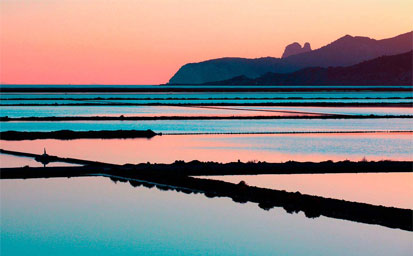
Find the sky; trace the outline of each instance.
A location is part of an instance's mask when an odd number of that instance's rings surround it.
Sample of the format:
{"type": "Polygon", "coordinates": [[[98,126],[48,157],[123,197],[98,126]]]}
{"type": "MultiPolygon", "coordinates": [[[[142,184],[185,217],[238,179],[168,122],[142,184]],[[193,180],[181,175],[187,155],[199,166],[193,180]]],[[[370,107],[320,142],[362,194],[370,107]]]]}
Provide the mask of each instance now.
{"type": "Polygon", "coordinates": [[[165,83],[183,64],[221,57],[242,57],[253,58],[270,56],[280,57],[286,45],[295,42],[301,43],[310,42],[314,50],[347,34],[365,36],[377,39],[389,38],[412,30],[413,18],[413,1],[408,0],[251,0],[43,0],[0,0],[0,84],[156,84],[165,83]]]}

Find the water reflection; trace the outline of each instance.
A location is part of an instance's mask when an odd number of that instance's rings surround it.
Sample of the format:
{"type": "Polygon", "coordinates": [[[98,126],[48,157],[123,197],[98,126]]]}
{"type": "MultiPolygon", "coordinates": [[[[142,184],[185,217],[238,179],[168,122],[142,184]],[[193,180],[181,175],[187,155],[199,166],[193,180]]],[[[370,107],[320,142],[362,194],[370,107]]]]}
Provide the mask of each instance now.
{"type": "Polygon", "coordinates": [[[220,176],[209,176],[204,178],[221,180],[238,184],[241,181],[245,181],[248,185],[292,192],[298,191],[304,194],[315,195],[324,197],[341,199],[351,201],[409,209],[413,209],[413,173],[360,173],[356,174],[320,174],[276,175],[252,175],[220,176]]]}
{"type": "Polygon", "coordinates": [[[155,163],[171,163],[177,160],[189,161],[193,160],[225,162],[235,162],[239,160],[244,162],[256,160],[271,162],[279,162],[292,160],[299,161],[312,161],[316,162],[328,160],[339,161],[348,159],[358,161],[364,157],[368,160],[412,160],[413,151],[412,134],[319,134],[285,135],[195,135],[181,136],[177,135],[157,136],[151,139],[84,139],[65,141],[48,139],[44,140],[24,141],[0,141],[3,149],[32,153],[41,153],[46,146],[49,154],[64,157],[70,157],[88,160],[106,162],[118,164],[150,162],[155,163]]]}
{"type": "Polygon", "coordinates": [[[301,214],[290,215],[277,208],[267,211],[260,210],[255,203],[233,204],[230,199],[222,198],[209,199],[200,195],[188,195],[171,191],[165,192],[154,189],[136,188],[124,183],[115,184],[106,178],[92,178],[21,180],[1,180],[1,253],[5,255],[112,255],[116,254],[129,255],[196,255],[201,254],[230,255],[409,255],[412,251],[412,233],[393,229],[325,218],[307,219],[301,214]]]}
{"type": "Polygon", "coordinates": [[[407,119],[395,118],[393,119],[294,119],[272,120],[172,120],[140,121],[72,121],[50,122],[46,121],[12,122],[0,122],[0,131],[48,131],[65,130],[67,129],[77,131],[102,130],[145,130],[150,129],[155,132],[170,133],[220,133],[243,132],[270,132],[325,131],[374,131],[378,130],[385,131],[411,131],[413,126],[413,119],[407,119]]]}
{"type": "Polygon", "coordinates": [[[204,105],[211,104],[283,104],[285,103],[299,105],[303,103],[311,103],[315,104],[326,103],[332,104],[343,103],[364,104],[368,103],[373,104],[391,103],[396,104],[405,103],[412,103],[412,99],[390,99],[384,98],[386,99],[174,99],[141,99],[125,100],[121,99],[113,100],[92,99],[78,100],[55,100],[51,99],[43,100],[2,100],[2,105],[16,106],[25,105],[56,105],[65,106],[65,105],[72,106],[70,105],[81,106],[86,104],[95,106],[126,105],[169,105],[192,104],[200,104],[204,105]]]}
{"type": "MultiPolygon", "coordinates": [[[[29,166],[30,167],[43,167],[42,163],[37,161],[32,158],[22,157],[13,156],[13,155],[0,154],[0,168],[12,168],[29,166]]],[[[69,166],[78,166],[78,165],[60,162],[52,162],[47,164],[48,167],[69,166]]],[[[41,152],[36,152],[39,153],[41,152]]]]}
{"type": "Polygon", "coordinates": [[[334,114],[353,114],[368,115],[372,114],[379,115],[413,115],[413,109],[408,107],[315,107],[278,107],[256,106],[240,106],[234,107],[228,106],[212,107],[176,106],[36,106],[36,112],[33,111],[33,106],[2,106],[0,110],[0,116],[19,117],[29,117],[34,116],[38,117],[53,116],[118,116],[122,115],[127,116],[184,116],[192,115],[207,116],[227,116],[240,115],[244,116],[259,115],[286,115],[290,112],[334,114]]]}

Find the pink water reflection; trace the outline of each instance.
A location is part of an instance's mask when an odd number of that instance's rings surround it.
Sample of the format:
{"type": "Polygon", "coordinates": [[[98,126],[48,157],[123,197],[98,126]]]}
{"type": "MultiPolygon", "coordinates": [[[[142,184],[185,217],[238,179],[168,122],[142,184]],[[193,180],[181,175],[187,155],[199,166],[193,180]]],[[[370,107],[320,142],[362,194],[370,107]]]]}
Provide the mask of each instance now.
{"type": "MultiPolygon", "coordinates": [[[[33,167],[43,167],[43,164],[34,160],[35,159],[24,157],[19,157],[11,155],[1,154],[0,155],[0,168],[7,168],[22,167],[26,166],[33,167]]],[[[62,166],[77,166],[77,165],[66,163],[57,162],[54,162],[47,164],[47,167],[62,166]]]]}
{"type": "Polygon", "coordinates": [[[351,107],[347,106],[343,107],[325,107],[327,106],[319,107],[315,106],[307,107],[296,107],[292,106],[280,107],[279,106],[275,107],[259,106],[260,107],[254,106],[250,106],[247,108],[256,108],[262,110],[271,110],[276,109],[282,111],[303,111],[322,114],[322,113],[335,114],[360,114],[367,115],[371,114],[384,115],[413,115],[413,108],[409,107],[401,107],[385,106],[369,107],[363,106],[351,107]]]}
{"type": "Polygon", "coordinates": [[[243,179],[248,185],[253,186],[283,190],[291,192],[299,191],[304,194],[316,195],[325,197],[336,198],[352,201],[368,203],[378,205],[390,206],[404,208],[413,209],[413,173],[361,173],[357,174],[309,174],[287,175],[271,175],[227,176],[221,176],[207,177],[209,178],[221,180],[229,182],[238,183],[243,179]]]}
{"type": "Polygon", "coordinates": [[[10,141],[1,141],[1,148],[11,150],[34,153],[42,153],[45,147],[50,155],[54,155],[121,164],[146,162],[159,163],[169,163],[179,160],[189,161],[193,160],[226,162],[237,161],[256,161],[279,162],[293,160],[297,161],[352,160],[361,160],[364,156],[369,160],[381,160],[385,159],[400,160],[412,160],[412,153],[411,134],[298,134],[296,135],[197,135],[181,136],[177,135],[157,136],[151,139],[84,139],[64,141],[58,140],[10,141]]]}

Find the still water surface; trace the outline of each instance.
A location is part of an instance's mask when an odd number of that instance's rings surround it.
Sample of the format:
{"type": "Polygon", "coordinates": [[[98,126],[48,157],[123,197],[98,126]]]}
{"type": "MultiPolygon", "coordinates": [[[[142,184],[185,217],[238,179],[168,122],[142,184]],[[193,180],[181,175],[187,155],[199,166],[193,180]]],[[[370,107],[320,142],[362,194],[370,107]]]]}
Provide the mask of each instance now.
{"type": "Polygon", "coordinates": [[[0,131],[7,131],[11,130],[18,131],[44,131],[67,130],[81,131],[98,130],[145,130],[150,129],[156,132],[169,133],[239,133],[268,132],[292,132],[337,131],[413,131],[413,119],[393,118],[395,119],[283,119],[261,120],[257,119],[247,120],[166,120],[132,121],[66,121],[52,122],[46,121],[0,122],[0,131]]]}
{"type": "Polygon", "coordinates": [[[322,174],[303,174],[281,175],[245,175],[223,176],[207,176],[203,178],[220,180],[233,183],[238,183],[243,180],[250,186],[254,186],[286,191],[293,192],[299,191],[300,193],[325,197],[343,199],[349,201],[361,202],[370,204],[409,209],[413,209],[413,172],[411,173],[358,173],[322,174]]]}
{"type": "Polygon", "coordinates": [[[185,107],[171,106],[35,106],[1,106],[0,111],[0,116],[17,117],[36,117],[59,116],[118,116],[122,115],[127,116],[217,116],[256,116],[269,115],[280,116],[290,114],[301,115],[306,113],[309,114],[336,114],[359,115],[413,115],[413,108],[405,107],[278,107],[256,106],[217,106],[213,107],[209,106],[189,106],[185,107]]]}
{"type": "Polygon", "coordinates": [[[413,152],[412,134],[316,134],[282,135],[179,135],[157,136],[151,139],[108,139],[48,140],[1,141],[2,149],[42,154],[45,147],[49,154],[64,157],[69,157],[120,164],[149,162],[156,163],[171,163],[177,160],[189,161],[193,160],[225,162],[248,161],[258,161],[277,162],[293,160],[298,161],[311,161],[315,162],[329,160],[339,161],[347,159],[357,161],[367,158],[367,160],[412,160],[413,152]]]}
{"type": "MultiPolygon", "coordinates": [[[[12,168],[28,166],[31,167],[43,167],[42,163],[38,162],[32,158],[26,157],[21,157],[10,155],[4,154],[0,154],[0,168],[12,168]]],[[[47,167],[66,166],[79,166],[79,165],[60,162],[52,162],[48,164],[47,163],[47,167]]]]}
{"type": "Polygon", "coordinates": [[[274,208],[266,212],[253,203],[239,204],[225,198],[208,199],[202,195],[187,194],[139,187],[135,188],[127,183],[114,183],[107,178],[97,177],[90,178],[14,180],[1,180],[1,255],[8,255],[307,255],[411,255],[413,234],[409,232],[377,226],[321,217],[314,219],[305,218],[303,214],[287,214],[282,208],[274,208]]]}

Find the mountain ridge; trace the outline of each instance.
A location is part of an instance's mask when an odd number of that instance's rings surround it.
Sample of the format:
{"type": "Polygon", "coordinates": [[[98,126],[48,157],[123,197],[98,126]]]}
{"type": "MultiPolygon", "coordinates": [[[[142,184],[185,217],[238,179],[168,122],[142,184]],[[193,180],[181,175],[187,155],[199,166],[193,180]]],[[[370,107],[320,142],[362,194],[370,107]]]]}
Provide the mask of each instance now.
{"type": "Polygon", "coordinates": [[[290,73],[283,74],[279,73],[267,73],[257,78],[253,79],[243,76],[239,76],[226,80],[205,84],[212,85],[413,85],[412,70],[413,51],[400,54],[387,56],[383,56],[356,64],[351,66],[343,67],[331,67],[327,68],[319,67],[309,67],[290,73]]]}
{"type": "Polygon", "coordinates": [[[262,75],[269,72],[282,73],[288,73],[296,71],[303,68],[310,67],[350,66],[366,60],[373,59],[385,55],[393,55],[406,52],[412,49],[412,31],[394,37],[378,40],[366,37],[346,35],[324,46],[314,50],[289,56],[285,58],[264,57],[251,59],[236,57],[227,57],[194,63],[190,63],[183,65],[169,81],[169,84],[201,84],[209,82],[225,80],[244,75],[249,78],[257,78],[262,75]]]}

